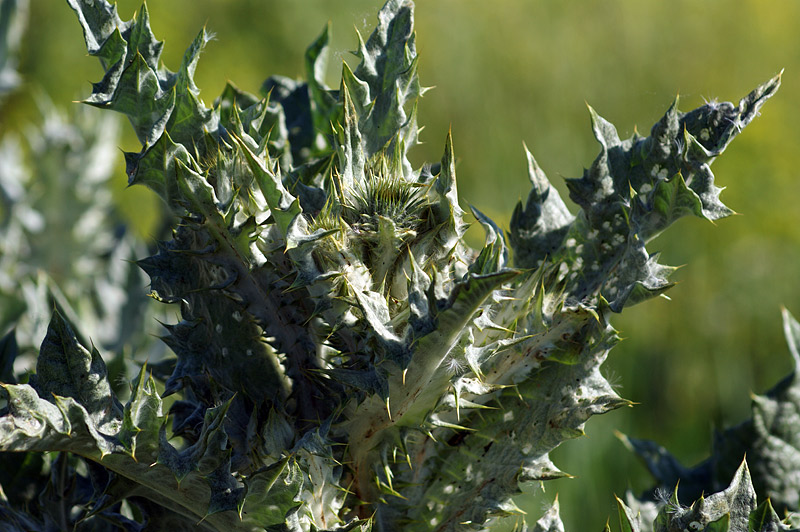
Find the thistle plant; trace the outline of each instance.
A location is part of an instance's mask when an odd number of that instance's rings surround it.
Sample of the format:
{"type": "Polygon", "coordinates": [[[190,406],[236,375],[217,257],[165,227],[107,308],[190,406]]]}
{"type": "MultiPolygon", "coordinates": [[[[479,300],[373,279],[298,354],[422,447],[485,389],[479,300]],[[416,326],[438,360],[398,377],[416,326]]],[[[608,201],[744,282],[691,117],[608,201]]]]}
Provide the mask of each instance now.
{"type": "MultiPolygon", "coordinates": [[[[714,102],[683,114],[675,101],[648,135],[621,140],[613,126],[590,109],[592,128],[602,150],[583,177],[566,181],[578,214],[571,214],[530,153],[526,152],[531,193],[515,208],[508,233],[474,207],[472,214],[485,231],[485,246],[475,251],[464,243],[465,213],[459,205],[452,136],[447,133],[441,162],[416,167],[407,156],[418,140],[416,101],[425,91],[418,79],[412,1],[389,0],[379,13],[377,27],[366,40],[358,35],[357,67],[344,63],[338,89],[324,84],[327,27],[305,54],[307,81],[271,76],[256,96],[229,84],[210,108],[201,100],[192,75],[210,33],[201,29],[174,73],[160,63],[162,45],[151,32],[146,5],[127,22],[104,0],[68,0],[82,27],[89,53],[99,58],[106,73],[85,103],[127,115],[141,143],[141,151],[124,154],[129,184],[143,184],[159,194],[178,219],[171,238],[138,264],[149,275],[152,298],[180,306],[180,322],[165,324],[164,341],[176,357],[152,367],[143,364],[125,405],[110,391],[101,352],[79,340],[65,315],[53,313],[30,384],[2,385],[8,405],[0,418],[0,450],[71,453],[86,460],[92,503],[70,508],[69,521],[79,528],[103,517],[125,529],[249,530],[486,530],[500,517],[520,513],[513,501],[521,483],[551,480],[565,475],[548,457],[555,446],[581,435],[589,417],[632,404],[618,395],[600,371],[618,336],[609,322],[613,314],[667,291],[674,268],[660,264],[645,246],[680,217],[691,215],[713,221],[730,215],[709,167],[779,88],[780,75],[766,82],[735,104],[714,102]]],[[[745,530],[778,530],[783,526],[768,505],[757,506],[746,466],[740,467],[728,489],[688,509],[673,501],[657,518],[656,530],[745,530]]],[[[555,505],[533,530],[563,530],[555,505]]],[[[639,530],[634,513],[620,502],[623,530],[639,530]]],[[[31,517],[17,528],[44,526],[31,517]]],[[[9,518],[22,522],[21,512],[8,510],[9,518]]]]}

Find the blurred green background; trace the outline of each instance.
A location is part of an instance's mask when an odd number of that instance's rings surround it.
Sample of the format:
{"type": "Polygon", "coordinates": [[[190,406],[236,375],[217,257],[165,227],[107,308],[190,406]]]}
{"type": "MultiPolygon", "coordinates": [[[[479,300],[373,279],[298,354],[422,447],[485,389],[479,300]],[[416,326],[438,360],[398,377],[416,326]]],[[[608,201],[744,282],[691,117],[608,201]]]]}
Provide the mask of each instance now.
{"type": "MultiPolygon", "coordinates": [[[[587,437],[565,444],[553,454],[557,465],[577,478],[548,482],[545,494],[521,499],[520,505],[536,520],[544,503],[558,493],[567,530],[599,530],[616,511],[612,494],[643,490],[651,484],[645,471],[614,437],[614,430],[664,443],[687,466],[706,457],[714,428],[737,423],[749,416],[749,392],[763,392],[792,368],[781,330],[780,304],[800,317],[800,228],[800,149],[800,94],[800,4],[795,0],[772,0],[643,2],[639,0],[504,0],[489,3],[472,0],[419,0],[416,13],[422,84],[437,87],[423,97],[419,110],[423,144],[412,153],[417,163],[440,160],[447,129],[452,126],[458,163],[459,192],[464,206],[474,204],[506,228],[515,203],[529,192],[522,143],[526,143],[554,184],[564,192],[562,177],[578,177],[597,155],[584,100],[615,124],[624,138],[637,128],[645,134],[679,93],[683,111],[715,98],[735,101],[785,67],[782,90],[713,167],[719,185],[728,187],[721,200],[741,214],[713,225],[697,219],[684,220],[648,247],[662,252],[662,263],[687,266],[674,275],[681,282],[669,292],[672,301],[656,300],[628,310],[612,321],[626,340],[611,353],[605,367],[623,396],[641,404],[588,421],[587,437]]],[[[216,35],[199,63],[196,78],[206,104],[211,104],[228,79],[254,93],[269,74],[303,76],[303,51],[329,19],[334,27],[328,84],[336,87],[341,62],[356,45],[354,26],[367,37],[382,0],[153,0],[149,5],[154,33],[166,41],[163,58],[168,67],[176,70],[185,47],[205,23],[216,35]]],[[[5,106],[1,130],[17,130],[36,120],[35,96],[40,89],[64,107],[90,93],[89,81],[99,81],[102,71],[94,58],[87,57],[79,25],[65,2],[34,0],[20,69],[27,83],[5,106]]],[[[142,236],[147,238],[155,231],[159,208],[146,189],[126,189],[121,153],[116,195],[142,236]]],[[[129,19],[139,2],[119,1],[121,17],[129,19]]],[[[131,134],[119,146],[128,151],[140,148],[131,134]]],[[[480,244],[480,232],[472,232],[475,244],[480,244]]]]}

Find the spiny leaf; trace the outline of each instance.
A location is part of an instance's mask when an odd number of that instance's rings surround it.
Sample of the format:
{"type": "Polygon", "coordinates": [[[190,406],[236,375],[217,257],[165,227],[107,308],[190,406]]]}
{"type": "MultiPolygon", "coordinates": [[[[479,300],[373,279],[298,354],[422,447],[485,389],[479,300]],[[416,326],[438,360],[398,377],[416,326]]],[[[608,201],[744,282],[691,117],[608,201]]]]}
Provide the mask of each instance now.
{"type": "Polygon", "coordinates": [[[266,526],[284,524],[288,513],[302,504],[298,497],[303,485],[303,477],[298,467],[294,461],[288,457],[263,470],[259,471],[245,479],[246,493],[240,511],[240,515],[257,520],[266,526]]]}
{"type": "Polygon", "coordinates": [[[486,234],[484,247],[480,254],[471,267],[474,272],[478,274],[487,274],[502,270],[506,267],[508,260],[508,252],[505,246],[502,230],[490,219],[487,217],[476,208],[472,207],[473,214],[484,228],[486,234]]]}
{"type": "Polygon", "coordinates": [[[558,192],[551,184],[526,146],[524,147],[528,163],[528,176],[532,186],[525,207],[519,202],[513,212],[510,224],[510,242],[514,251],[515,265],[520,268],[534,268],[549,255],[556,251],[561,245],[567,230],[574,218],[565,205],[558,192]]]}
{"type": "Polygon", "coordinates": [[[615,496],[618,508],[619,518],[621,532],[640,532],[639,516],[634,515],[630,508],[627,507],[622,500],[615,496]]]}
{"type": "Polygon", "coordinates": [[[751,482],[747,464],[743,461],[737,470],[729,486],[723,491],[698,499],[690,508],[674,507],[663,507],[656,522],[656,532],[665,532],[690,526],[699,530],[701,526],[706,526],[705,530],[717,531],[740,530],[748,530],[751,515],[756,509],[756,495],[751,482]],[[698,523],[693,526],[689,523],[698,523]]]}
{"type": "MultiPolygon", "coordinates": [[[[367,157],[371,157],[389,145],[387,151],[391,153],[394,149],[391,143],[403,143],[402,154],[416,143],[416,125],[405,108],[407,102],[414,102],[422,92],[417,75],[417,61],[413,23],[413,2],[406,0],[388,0],[379,13],[377,26],[365,44],[360,39],[358,55],[361,61],[354,73],[355,78],[365,83],[368,88],[365,99],[370,107],[359,110],[359,128],[361,132],[367,157]]],[[[404,158],[404,175],[410,179],[410,166],[404,158]]]]}
{"type": "Polygon", "coordinates": [[[146,365],[143,365],[132,391],[130,401],[125,405],[123,423],[119,437],[134,459],[140,460],[142,456],[152,461],[157,455],[159,441],[158,436],[161,426],[164,422],[161,399],[156,390],[156,384],[152,376],[146,377],[146,365]]]}
{"type": "Polygon", "coordinates": [[[540,519],[534,525],[531,532],[564,532],[565,529],[560,517],[560,507],[557,495],[552,504],[548,508],[540,519]]]}
{"type": "Polygon", "coordinates": [[[106,367],[98,351],[94,349],[90,352],[79,343],[70,326],[58,311],[54,311],[37,362],[36,375],[31,377],[31,385],[41,397],[54,397],[71,398],[86,408],[94,423],[100,431],[110,434],[117,432],[122,414],[121,407],[112,392],[108,382],[106,367]]]}
{"type": "Polygon", "coordinates": [[[570,196],[582,209],[573,221],[554,197],[546,211],[548,187],[545,175],[531,162],[533,187],[526,212],[518,208],[512,226],[512,245],[526,267],[536,266],[533,262],[548,256],[551,262],[561,268],[560,275],[567,283],[566,291],[579,301],[601,293],[614,311],[661,293],[670,286],[667,278],[672,269],[658,265],[645,248],[646,243],[683,215],[694,214],[710,220],[716,220],[733,212],[719,201],[720,188],[716,186],[709,166],[780,85],[780,75],[759,86],[736,107],[731,104],[708,104],[689,113],[679,113],[674,103],[646,139],[635,133],[630,139],[620,140],[615,128],[590,108],[593,131],[602,151],[581,178],[567,180],[570,196]]]}

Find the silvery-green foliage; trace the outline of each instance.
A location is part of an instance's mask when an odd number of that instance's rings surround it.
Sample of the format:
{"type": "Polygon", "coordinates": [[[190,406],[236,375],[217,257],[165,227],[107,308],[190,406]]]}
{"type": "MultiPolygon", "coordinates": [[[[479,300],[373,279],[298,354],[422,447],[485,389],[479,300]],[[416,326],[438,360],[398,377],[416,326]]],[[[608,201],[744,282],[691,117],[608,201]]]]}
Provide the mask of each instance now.
{"type": "MultiPolygon", "coordinates": [[[[653,526],[654,532],[675,532],[687,530],[721,531],[773,532],[791,529],[788,525],[782,522],[772,507],[769,499],[765,499],[762,503],[758,504],[747,463],[743,461],[734,474],[730,483],[724,490],[698,499],[689,507],[681,507],[676,492],[659,512],[653,526]]],[[[626,508],[620,503],[621,508],[626,508]]]]}
{"type": "MultiPolygon", "coordinates": [[[[790,526],[789,520],[781,520],[775,512],[769,498],[758,504],[747,463],[743,461],[735,471],[729,484],[719,492],[701,496],[688,507],[682,506],[678,499],[678,487],[669,499],[662,501],[654,520],[650,520],[652,509],[648,507],[642,512],[637,500],[631,507],[617,497],[619,520],[619,528],[606,524],[605,531],[620,530],[624,532],[775,532],[797,530],[790,526]]],[[[557,499],[532,530],[546,532],[562,532],[564,528],[559,515],[557,499]]]]}
{"type": "Polygon", "coordinates": [[[784,332],[794,364],[794,371],[764,395],[754,395],[752,399],[753,418],[714,435],[712,456],[693,468],[685,468],[664,448],[652,442],[624,437],[624,442],[641,457],[658,483],[657,490],[673,486],[680,481],[680,499],[692,501],[703,494],[720,490],[736,469],[736,460],[746,455],[754,487],[760,499],[769,499],[778,512],[800,510],[800,479],[797,474],[800,469],[800,438],[798,434],[800,403],[800,385],[797,380],[800,367],[800,325],[784,308],[783,313],[784,332]]]}
{"type": "MultiPolygon", "coordinates": [[[[255,96],[229,84],[210,108],[201,100],[192,75],[210,34],[201,29],[174,73],[159,61],[163,44],[152,35],[146,6],[127,22],[104,0],[67,0],[81,23],[89,53],[99,58],[106,72],[85,103],[127,115],[142,145],[141,151],[125,154],[129,184],[144,184],[160,195],[180,221],[155,254],[138,262],[150,277],[153,298],[180,305],[180,320],[165,325],[164,341],[177,356],[155,369],[165,380],[163,395],[145,367],[134,381],[130,400],[123,405],[109,388],[101,355],[78,339],[61,313],[53,314],[32,384],[2,386],[9,405],[0,420],[0,449],[12,451],[65,450],[102,466],[108,482],[96,484],[95,512],[124,500],[139,523],[153,529],[200,527],[211,530],[485,530],[499,517],[520,512],[512,502],[520,483],[563,477],[548,454],[563,441],[580,436],[588,418],[626,405],[599,370],[618,337],[609,323],[610,315],[667,290],[671,271],[645,249],[646,243],[685,214],[715,220],[727,215],[709,166],[779,87],[778,75],[735,104],[711,104],[683,114],[674,103],[648,136],[621,140],[613,126],[591,110],[593,130],[602,152],[581,178],[568,181],[570,196],[580,209],[573,216],[529,153],[532,192],[514,212],[507,245],[503,230],[477,209],[471,211],[486,233],[483,249],[472,250],[462,241],[466,226],[458,198],[452,137],[447,134],[441,163],[415,168],[406,155],[417,142],[416,102],[420,94],[411,0],[389,0],[379,14],[376,29],[365,41],[359,34],[356,68],[343,64],[339,88],[328,88],[322,79],[328,29],[306,50],[306,82],[272,76],[255,96]],[[167,411],[161,396],[175,398],[167,411]]],[[[558,530],[556,511],[535,526],[558,530]]]]}
{"type": "Polygon", "coordinates": [[[544,513],[540,519],[536,522],[531,530],[534,532],[564,532],[565,529],[560,517],[560,506],[557,497],[554,501],[544,513]]]}

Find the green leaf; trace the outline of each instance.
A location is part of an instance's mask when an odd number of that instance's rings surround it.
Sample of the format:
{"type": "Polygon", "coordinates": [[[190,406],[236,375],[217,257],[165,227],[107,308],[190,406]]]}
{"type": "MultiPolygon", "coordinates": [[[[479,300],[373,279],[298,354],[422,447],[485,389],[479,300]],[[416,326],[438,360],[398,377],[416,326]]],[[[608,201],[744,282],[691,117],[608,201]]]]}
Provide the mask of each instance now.
{"type": "Polygon", "coordinates": [[[40,397],[53,397],[58,405],[58,397],[74,399],[76,403],[82,405],[99,431],[106,434],[113,434],[118,431],[122,414],[121,406],[113,395],[108,381],[106,367],[98,351],[94,349],[90,352],[79,343],[70,326],[58,311],[54,311],[38,358],[35,375],[29,381],[40,397]]]}
{"type": "MultiPolygon", "coordinates": [[[[454,288],[448,306],[437,314],[437,328],[427,335],[420,338],[416,346],[416,352],[408,366],[406,373],[407,380],[423,389],[423,383],[434,381],[437,374],[441,374],[445,371],[442,365],[445,357],[473,319],[475,313],[492,292],[504,283],[517,276],[519,272],[511,270],[506,270],[486,275],[471,274],[454,288]]],[[[430,409],[434,404],[419,399],[419,393],[404,391],[404,395],[415,398],[414,411],[421,416],[426,409],[430,409]]],[[[422,418],[414,417],[412,423],[419,423],[422,418]]],[[[428,390],[423,394],[428,396],[428,390]]]]}
{"type": "Polygon", "coordinates": [[[188,147],[198,144],[200,140],[206,132],[215,130],[218,118],[214,112],[206,107],[199,98],[199,91],[194,81],[194,73],[201,53],[207,43],[211,40],[212,36],[203,28],[185,52],[182,62],[173,86],[171,90],[174,94],[174,107],[170,114],[166,129],[174,141],[188,147]]]}
{"type": "Polygon", "coordinates": [[[515,208],[511,217],[509,238],[514,254],[515,265],[520,268],[534,268],[549,255],[556,251],[561,245],[569,226],[575,218],[569,211],[557,191],[551,184],[526,146],[524,146],[528,164],[528,176],[532,186],[525,208],[520,201],[515,208]]]}
{"type": "Polygon", "coordinates": [[[465,231],[466,227],[462,220],[463,216],[463,211],[460,206],[458,200],[453,143],[451,132],[448,131],[445,143],[445,151],[441,160],[440,171],[432,185],[438,196],[438,207],[437,219],[442,221],[443,225],[440,236],[442,249],[447,253],[456,248],[465,231]]]}
{"type": "Polygon", "coordinates": [[[167,133],[159,137],[155,144],[145,148],[139,153],[125,153],[126,171],[130,185],[143,184],[158,194],[171,208],[180,207],[180,194],[177,182],[178,171],[176,163],[179,161],[188,167],[191,163],[191,156],[184,146],[173,142],[167,133]]]}
{"type": "Polygon", "coordinates": [[[619,519],[621,532],[640,532],[641,528],[640,528],[638,516],[634,515],[631,509],[627,507],[623,501],[617,497],[615,497],[618,507],[619,519]]]}
{"type": "Polygon", "coordinates": [[[490,219],[482,213],[475,207],[471,207],[473,214],[483,227],[486,234],[484,247],[479,256],[471,266],[471,271],[477,274],[485,274],[497,272],[505,268],[508,262],[508,252],[506,248],[502,230],[490,219]]]}
{"type": "Polygon", "coordinates": [[[707,532],[729,532],[730,528],[730,514],[724,514],[718,519],[714,521],[709,523],[704,530],[707,532]]]}
{"type": "Polygon", "coordinates": [[[688,113],[678,113],[676,101],[653,127],[649,138],[635,134],[627,140],[620,140],[615,128],[590,108],[593,131],[601,147],[600,154],[581,178],[567,180],[570,196],[582,209],[573,219],[529,153],[529,172],[533,186],[525,210],[519,203],[512,218],[510,237],[518,266],[535,267],[547,257],[560,270],[559,275],[566,281],[566,291],[579,300],[601,293],[615,311],[662,293],[672,285],[666,280],[672,269],[657,264],[655,255],[648,254],[644,245],[683,215],[692,214],[714,221],[733,212],[719,201],[720,188],[716,186],[709,166],[780,86],[780,76],[776,76],[742,99],[738,106],[713,102],[688,113]]]}
{"type": "Polygon", "coordinates": [[[772,506],[770,499],[766,499],[750,514],[747,532],[765,532],[775,530],[775,531],[787,529],[789,528],[782,523],[772,506]]]}
{"type": "Polygon", "coordinates": [[[175,94],[171,91],[162,90],[157,75],[146,62],[145,58],[138,53],[123,71],[118,81],[118,88],[108,100],[102,101],[86,100],[91,104],[98,107],[104,107],[128,115],[140,142],[145,146],[151,146],[164,133],[168,119],[175,106],[175,94]],[[158,117],[155,121],[152,117],[158,117]]]}
{"type": "Polygon", "coordinates": [[[299,202],[286,190],[280,179],[280,175],[269,169],[261,159],[255,155],[245,143],[239,140],[238,144],[244,155],[247,163],[255,178],[261,191],[266,199],[272,215],[276,221],[284,237],[287,233],[288,228],[293,219],[302,213],[299,202]]]}
{"type": "Polygon", "coordinates": [[[116,4],[110,4],[104,0],[81,1],[77,0],[67,0],[67,2],[77,15],[83,30],[88,52],[92,55],[97,55],[111,35],[118,30],[126,30],[131,23],[123,23],[117,14],[116,4]]]}
{"type": "Polygon", "coordinates": [[[125,406],[123,424],[119,434],[119,438],[133,459],[153,461],[157,455],[159,444],[159,434],[165,421],[162,410],[162,402],[156,390],[156,384],[152,376],[146,377],[146,365],[143,365],[133,387],[130,400],[125,406]]]}
{"type": "Polygon", "coordinates": [[[349,78],[345,62],[341,93],[342,103],[344,110],[343,122],[338,133],[337,150],[339,161],[339,170],[340,188],[339,193],[342,199],[348,198],[354,192],[356,185],[366,182],[365,171],[365,165],[368,158],[362,147],[362,136],[358,126],[358,116],[346,82],[349,78]]]}
{"type": "Polygon", "coordinates": [[[337,99],[325,83],[324,79],[326,70],[329,51],[328,47],[331,28],[329,22],[317,39],[307,48],[305,55],[305,63],[308,86],[311,102],[311,113],[314,129],[318,133],[331,134],[331,124],[336,122],[335,115],[339,106],[337,99]]]}
{"type": "Polygon", "coordinates": [[[680,172],[670,180],[659,181],[651,197],[654,212],[661,216],[665,225],[670,225],[673,221],[686,215],[694,215],[701,218],[705,217],[700,199],[695,192],[688,188],[680,172]]]}
{"type": "MultiPolygon", "coordinates": [[[[358,55],[361,61],[354,73],[355,78],[367,86],[368,90],[362,101],[370,103],[356,108],[359,116],[359,129],[362,136],[366,157],[370,158],[385,148],[390,153],[394,151],[393,143],[402,143],[402,154],[416,143],[417,128],[413,112],[409,114],[405,107],[408,102],[415,102],[422,91],[417,75],[417,59],[413,26],[413,3],[409,0],[388,0],[378,15],[378,24],[365,44],[360,37],[358,55]]],[[[410,165],[404,161],[404,175],[409,178],[410,165]]]]}
{"type": "Polygon", "coordinates": [[[265,469],[257,472],[245,479],[246,493],[239,514],[262,523],[266,526],[284,524],[288,514],[303,503],[297,498],[303,486],[303,476],[294,460],[287,457],[265,469]]]}

